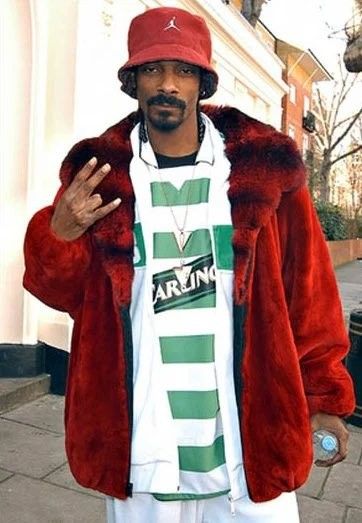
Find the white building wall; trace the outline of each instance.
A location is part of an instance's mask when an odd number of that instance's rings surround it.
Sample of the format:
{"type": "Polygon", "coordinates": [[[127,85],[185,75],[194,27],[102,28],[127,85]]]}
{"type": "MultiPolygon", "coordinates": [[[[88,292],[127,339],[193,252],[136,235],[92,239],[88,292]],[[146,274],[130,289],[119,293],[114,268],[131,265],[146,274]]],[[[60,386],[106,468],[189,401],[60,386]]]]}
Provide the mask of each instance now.
{"type": "Polygon", "coordinates": [[[1,7],[5,27],[3,52],[4,72],[0,77],[8,82],[2,90],[3,120],[7,131],[0,136],[5,152],[1,170],[1,244],[7,246],[0,259],[0,302],[2,313],[0,321],[0,343],[35,343],[38,339],[67,350],[69,346],[71,323],[67,316],[45,307],[22,289],[23,258],[22,245],[26,223],[36,210],[50,203],[57,189],[59,165],[69,148],[78,140],[98,134],[136,108],[136,102],[121,92],[117,74],[118,69],[127,59],[127,34],[130,20],[145,9],[164,5],[183,8],[199,14],[205,18],[212,32],[215,66],[220,78],[220,89],[209,102],[235,106],[252,116],[280,128],[281,124],[281,99],[288,88],[281,79],[283,65],[234,7],[217,0],[54,0],[50,1],[38,0],[2,0],[1,7]]]}
{"type": "Polygon", "coordinates": [[[31,91],[30,65],[32,60],[31,49],[30,6],[24,2],[19,9],[11,9],[12,0],[4,0],[1,5],[1,25],[0,29],[1,41],[0,49],[1,57],[0,89],[1,101],[1,115],[0,196],[0,317],[1,335],[0,342],[17,343],[22,337],[24,302],[24,294],[21,284],[23,269],[21,246],[27,218],[27,175],[28,169],[29,129],[31,91]]]}

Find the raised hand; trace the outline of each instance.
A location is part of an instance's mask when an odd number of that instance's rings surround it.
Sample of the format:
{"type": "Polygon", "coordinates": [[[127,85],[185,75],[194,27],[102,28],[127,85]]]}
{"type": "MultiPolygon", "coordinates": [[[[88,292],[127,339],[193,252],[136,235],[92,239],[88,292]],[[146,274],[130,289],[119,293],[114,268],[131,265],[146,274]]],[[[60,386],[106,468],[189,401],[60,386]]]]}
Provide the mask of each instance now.
{"type": "Polygon", "coordinates": [[[97,163],[97,158],[93,157],[77,174],[70,185],[64,192],[57,204],[51,222],[51,228],[55,235],[64,240],[71,241],[80,237],[91,225],[111,212],[120,205],[121,199],[117,198],[106,205],[102,206],[102,197],[98,194],[91,194],[94,190],[112,168],[108,163],[98,170],[92,175],[93,170],[97,163]]]}

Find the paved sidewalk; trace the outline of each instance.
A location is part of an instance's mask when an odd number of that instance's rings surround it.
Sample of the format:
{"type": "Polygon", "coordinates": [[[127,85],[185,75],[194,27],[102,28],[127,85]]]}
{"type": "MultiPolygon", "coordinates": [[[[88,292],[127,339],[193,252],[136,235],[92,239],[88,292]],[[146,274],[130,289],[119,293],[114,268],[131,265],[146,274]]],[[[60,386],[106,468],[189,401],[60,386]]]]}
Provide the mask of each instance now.
{"type": "Polygon", "coordinates": [[[358,308],[362,309],[362,260],[358,260],[340,267],[336,269],[336,273],[344,311],[346,322],[349,318],[349,314],[352,309],[358,308]]]}
{"type": "MultiPolygon", "coordinates": [[[[48,395],[0,416],[0,522],[5,523],[101,523],[105,521],[105,504],[102,495],[78,486],[72,477],[67,464],[63,446],[63,413],[64,397],[48,395]]],[[[362,523],[362,429],[351,427],[349,459],[331,469],[314,468],[307,484],[300,489],[298,494],[302,523],[362,523]]]]}
{"type": "Polygon", "coordinates": [[[95,492],[83,489],[76,484],[72,477],[67,464],[64,448],[63,413],[64,397],[53,395],[47,395],[0,416],[0,522],[5,523],[99,523],[105,521],[105,503],[103,498],[95,492]]]}
{"type": "MultiPolygon", "coordinates": [[[[64,397],[47,395],[39,399],[6,413],[0,415],[0,523],[101,523],[105,521],[105,505],[103,496],[77,486],[69,471],[64,451],[63,410],[64,397]]],[[[298,492],[302,523],[362,523],[362,428],[349,426],[351,432],[348,459],[330,469],[313,468],[308,482],[298,492]]],[[[351,309],[362,305],[362,262],[355,262],[336,271],[347,318],[351,309]]]]}

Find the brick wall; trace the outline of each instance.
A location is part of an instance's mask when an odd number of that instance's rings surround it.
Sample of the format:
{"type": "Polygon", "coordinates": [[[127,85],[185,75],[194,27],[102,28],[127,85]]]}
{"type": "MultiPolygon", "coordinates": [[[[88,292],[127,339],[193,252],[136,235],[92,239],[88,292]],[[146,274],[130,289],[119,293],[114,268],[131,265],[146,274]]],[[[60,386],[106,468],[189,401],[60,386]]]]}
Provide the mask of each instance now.
{"type": "Polygon", "coordinates": [[[362,258],[362,239],[358,239],[356,240],[330,241],[327,243],[333,263],[333,266],[336,267],[357,259],[358,258],[362,258]]]}
{"type": "Polygon", "coordinates": [[[310,85],[304,86],[304,79],[302,75],[295,74],[293,75],[287,75],[284,73],[283,78],[290,87],[291,83],[295,86],[296,94],[295,104],[291,102],[289,94],[284,96],[283,103],[283,131],[287,134],[289,134],[289,125],[292,125],[295,129],[295,139],[301,151],[303,148],[303,134],[309,136],[308,132],[304,130],[302,126],[303,122],[304,108],[304,97],[307,96],[311,102],[311,90],[310,85]]]}

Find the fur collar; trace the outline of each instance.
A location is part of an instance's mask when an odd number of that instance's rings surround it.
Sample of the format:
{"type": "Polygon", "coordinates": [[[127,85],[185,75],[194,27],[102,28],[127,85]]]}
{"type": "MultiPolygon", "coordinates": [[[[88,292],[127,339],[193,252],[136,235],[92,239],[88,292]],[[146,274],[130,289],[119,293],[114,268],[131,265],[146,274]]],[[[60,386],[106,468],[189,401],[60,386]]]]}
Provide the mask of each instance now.
{"type": "MultiPolygon", "coordinates": [[[[229,196],[231,203],[233,224],[235,229],[233,243],[238,271],[237,291],[235,297],[238,303],[243,300],[246,290],[246,282],[251,269],[254,248],[259,229],[265,225],[278,207],[283,193],[295,190],[305,182],[305,170],[295,142],[285,135],[233,108],[203,105],[202,109],[211,119],[216,127],[225,137],[226,154],[232,165],[230,180],[229,196]]],[[[62,163],[60,175],[63,185],[68,186],[75,175],[92,156],[97,156],[99,167],[108,161],[113,168],[97,189],[105,204],[117,197],[121,197],[122,203],[118,208],[92,227],[92,238],[103,251],[104,257],[109,258],[118,253],[127,255],[132,261],[133,245],[134,195],[128,171],[128,167],[132,156],[129,135],[137,120],[137,113],[133,113],[110,128],[98,137],[83,140],[74,146],[62,163]]]]}

